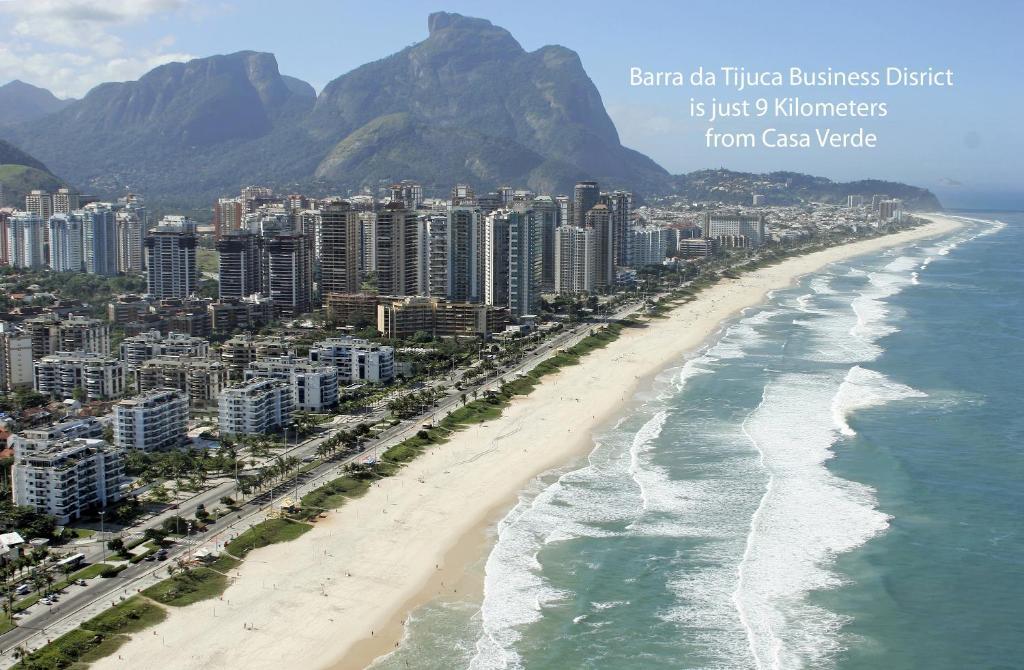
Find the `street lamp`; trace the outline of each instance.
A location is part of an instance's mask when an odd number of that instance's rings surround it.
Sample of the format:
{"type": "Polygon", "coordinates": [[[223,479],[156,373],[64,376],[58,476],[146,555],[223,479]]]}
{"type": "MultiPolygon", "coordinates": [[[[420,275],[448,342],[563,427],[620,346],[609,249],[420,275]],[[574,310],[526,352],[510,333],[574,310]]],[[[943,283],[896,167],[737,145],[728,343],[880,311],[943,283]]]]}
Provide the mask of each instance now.
{"type": "Polygon", "coordinates": [[[104,535],[105,537],[105,527],[104,525],[105,509],[99,512],[101,523],[100,539],[102,548],[102,554],[101,562],[105,562],[106,554],[106,545],[104,535]]]}

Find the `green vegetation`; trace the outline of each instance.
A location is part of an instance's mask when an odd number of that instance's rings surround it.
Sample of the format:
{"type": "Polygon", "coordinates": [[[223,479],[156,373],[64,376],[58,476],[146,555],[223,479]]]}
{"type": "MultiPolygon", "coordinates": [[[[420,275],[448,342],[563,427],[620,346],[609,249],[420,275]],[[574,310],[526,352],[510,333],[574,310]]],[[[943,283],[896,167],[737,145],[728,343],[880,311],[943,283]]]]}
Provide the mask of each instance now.
{"type": "Polygon", "coordinates": [[[312,526],[308,524],[284,518],[269,519],[248,529],[226,545],[227,552],[236,557],[243,558],[251,551],[257,548],[292,540],[311,530],[312,526]]]}
{"type": "Polygon", "coordinates": [[[222,573],[226,573],[230,570],[237,567],[243,562],[239,559],[234,558],[225,554],[223,554],[207,566],[211,569],[222,573]]]}
{"type": "Polygon", "coordinates": [[[39,537],[52,539],[56,538],[56,523],[54,517],[37,511],[34,508],[14,505],[9,499],[0,503],[0,526],[9,530],[3,532],[16,531],[26,540],[39,537]]]}
{"type": "Polygon", "coordinates": [[[31,190],[40,189],[52,192],[65,185],[61,180],[48,172],[34,167],[18,164],[0,164],[0,182],[3,186],[5,202],[9,205],[20,203],[24,207],[24,198],[31,190]]]}
{"type": "Polygon", "coordinates": [[[198,268],[201,273],[208,273],[217,274],[219,270],[219,254],[216,250],[202,247],[198,247],[196,251],[196,261],[198,268]]]}
{"type": "MultiPolygon", "coordinates": [[[[27,291],[28,286],[38,285],[41,291],[58,295],[65,300],[82,301],[90,306],[89,315],[104,318],[107,303],[116,295],[124,293],[143,293],[146,288],[146,279],[140,275],[104,276],[74,272],[26,271],[10,267],[2,267],[0,271],[0,280],[13,285],[9,292],[27,291]]],[[[6,294],[0,294],[0,308],[5,309],[11,306],[9,298],[6,294]]]]}
{"type": "Polygon", "coordinates": [[[166,611],[158,605],[139,596],[134,596],[82,624],[83,628],[108,635],[117,634],[129,634],[137,632],[163,621],[166,617],[166,611]]]}
{"type": "Polygon", "coordinates": [[[348,500],[360,496],[368,490],[371,481],[346,475],[342,477],[335,479],[307,494],[301,498],[300,514],[306,518],[313,518],[325,510],[338,508],[348,500]]]}
{"type": "Polygon", "coordinates": [[[66,528],[65,531],[72,533],[75,537],[79,539],[83,539],[91,537],[97,532],[93,529],[81,528],[66,528]]]}
{"type": "Polygon", "coordinates": [[[153,586],[143,590],[142,594],[160,603],[176,607],[180,607],[218,596],[228,587],[228,578],[223,574],[209,568],[201,567],[182,572],[160,582],[153,586]]]}
{"type": "Polygon", "coordinates": [[[19,666],[33,670],[59,668],[82,667],[114,652],[128,640],[128,635],[143,630],[166,619],[166,611],[158,605],[144,598],[134,596],[87,621],[78,628],[62,636],[35,652],[23,657],[19,666]]]}

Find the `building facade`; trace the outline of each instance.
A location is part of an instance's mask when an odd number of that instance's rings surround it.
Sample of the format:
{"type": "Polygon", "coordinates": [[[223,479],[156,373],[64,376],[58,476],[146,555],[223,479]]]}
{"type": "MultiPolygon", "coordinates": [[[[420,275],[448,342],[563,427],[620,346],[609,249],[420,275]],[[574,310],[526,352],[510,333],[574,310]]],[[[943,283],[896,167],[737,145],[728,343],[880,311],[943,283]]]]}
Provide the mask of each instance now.
{"type": "Polygon", "coordinates": [[[261,377],[272,378],[286,381],[291,384],[295,409],[313,412],[322,412],[337,405],[339,397],[338,369],[333,366],[297,358],[293,356],[267,358],[251,363],[245,374],[246,380],[261,377]]]}
{"type": "Polygon", "coordinates": [[[157,299],[170,298],[186,298],[196,293],[198,288],[199,276],[196,258],[197,239],[194,222],[184,217],[166,217],[145,238],[147,282],[147,293],[157,299]]]}
{"type": "Polygon", "coordinates": [[[255,378],[229,387],[220,394],[218,405],[219,429],[221,436],[245,435],[259,435],[279,431],[286,426],[294,410],[293,390],[290,383],[279,379],[255,378]]]}
{"type": "Polygon", "coordinates": [[[99,439],[91,438],[71,438],[54,441],[45,440],[19,439],[15,437],[11,439],[14,451],[13,478],[13,497],[15,505],[31,507],[39,512],[52,515],[58,524],[66,524],[92,510],[104,508],[122,499],[126,480],[124,473],[124,452],[99,439]]]}
{"type": "Polygon", "coordinates": [[[105,400],[117,398],[123,394],[125,388],[123,363],[119,359],[97,353],[61,351],[41,358],[35,361],[34,370],[34,387],[37,392],[51,397],[69,399],[77,396],[86,400],[105,400]]]}
{"type": "Polygon", "coordinates": [[[393,347],[380,345],[356,338],[344,337],[328,339],[317,343],[310,348],[308,356],[309,360],[338,368],[339,381],[351,383],[359,382],[386,383],[393,381],[395,374],[395,353],[393,347]]]}
{"type": "Polygon", "coordinates": [[[175,448],[185,443],[188,414],[188,404],[184,393],[177,390],[161,389],[119,401],[114,408],[114,442],[117,447],[125,449],[134,449],[145,452],[161,451],[175,448]]]}

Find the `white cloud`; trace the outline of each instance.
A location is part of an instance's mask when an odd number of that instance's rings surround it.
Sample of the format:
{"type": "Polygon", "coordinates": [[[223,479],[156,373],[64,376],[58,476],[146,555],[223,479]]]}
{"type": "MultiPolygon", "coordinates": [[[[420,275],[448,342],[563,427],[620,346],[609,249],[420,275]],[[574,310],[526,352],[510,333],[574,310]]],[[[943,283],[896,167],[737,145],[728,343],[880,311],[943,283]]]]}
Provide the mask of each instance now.
{"type": "Polygon", "coordinates": [[[19,79],[48,88],[60,97],[80,97],[95,85],[103,82],[135,79],[157,65],[177,60],[187,60],[193,56],[186,53],[168,51],[174,45],[174,37],[169,35],[144,48],[130,47],[121,36],[132,25],[178,13],[189,8],[189,0],[0,0],[0,20],[11,17],[6,35],[0,34],[0,72],[8,79],[19,79]]]}

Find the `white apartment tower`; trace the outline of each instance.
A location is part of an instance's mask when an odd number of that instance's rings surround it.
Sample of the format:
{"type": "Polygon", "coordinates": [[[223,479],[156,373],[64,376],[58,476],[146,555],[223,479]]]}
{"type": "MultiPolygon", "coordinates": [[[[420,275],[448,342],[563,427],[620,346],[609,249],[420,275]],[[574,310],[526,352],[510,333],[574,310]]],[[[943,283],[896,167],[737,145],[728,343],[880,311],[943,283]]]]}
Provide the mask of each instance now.
{"type": "Polygon", "coordinates": [[[188,416],[188,403],[184,394],[176,389],[162,389],[119,401],[114,408],[114,442],[117,447],[147,452],[160,451],[176,448],[185,442],[188,416]]]}

